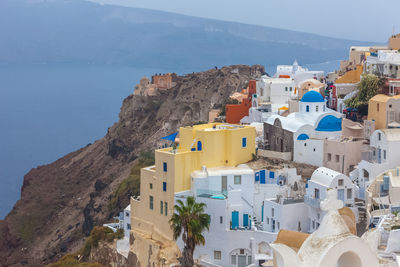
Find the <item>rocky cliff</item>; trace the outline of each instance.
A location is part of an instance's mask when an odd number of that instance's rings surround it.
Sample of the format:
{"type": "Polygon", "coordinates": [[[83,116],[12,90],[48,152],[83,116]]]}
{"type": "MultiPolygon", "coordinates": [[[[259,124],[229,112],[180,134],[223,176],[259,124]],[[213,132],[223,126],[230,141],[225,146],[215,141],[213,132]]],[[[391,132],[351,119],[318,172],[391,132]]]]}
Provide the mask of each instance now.
{"type": "MultiPolygon", "coordinates": [[[[197,121],[207,121],[209,111],[214,105],[223,103],[232,92],[240,90],[247,85],[248,80],[260,76],[264,71],[263,67],[256,65],[251,67],[243,65],[236,65],[177,77],[175,86],[168,90],[159,91],[156,96],[129,96],[124,100],[119,116],[119,121],[112,126],[105,137],[50,164],[32,169],[24,178],[20,199],[4,221],[0,221],[0,266],[22,265],[39,266],[56,260],[66,253],[76,251],[82,244],[84,239],[95,225],[100,225],[110,220],[116,212],[109,207],[110,197],[119,185],[130,173],[130,169],[141,151],[147,148],[156,148],[159,144],[159,138],[174,132],[181,126],[189,125],[197,121]]],[[[120,205],[128,205],[127,199],[120,205]]]]}

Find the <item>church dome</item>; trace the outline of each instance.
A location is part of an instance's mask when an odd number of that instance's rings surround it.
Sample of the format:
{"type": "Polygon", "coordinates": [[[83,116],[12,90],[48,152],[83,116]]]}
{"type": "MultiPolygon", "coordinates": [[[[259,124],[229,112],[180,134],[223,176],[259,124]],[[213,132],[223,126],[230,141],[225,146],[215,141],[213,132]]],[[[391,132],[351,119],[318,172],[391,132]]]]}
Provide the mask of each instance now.
{"type": "Polygon", "coordinates": [[[301,102],[324,102],[324,98],[323,97],[319,92],[313,91],[308,91],[306,94],[305,93],[301,99],[301,102]]]}

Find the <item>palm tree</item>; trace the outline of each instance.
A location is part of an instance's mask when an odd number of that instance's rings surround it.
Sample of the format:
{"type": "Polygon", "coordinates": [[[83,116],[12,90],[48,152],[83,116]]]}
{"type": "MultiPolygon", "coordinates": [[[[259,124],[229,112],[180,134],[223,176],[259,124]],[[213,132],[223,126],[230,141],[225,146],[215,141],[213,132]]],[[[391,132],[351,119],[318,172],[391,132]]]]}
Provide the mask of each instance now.
{"type": "Polygon", "coordinates": [[[192,267],[194,264],[193,254],[194,252],[195,246],[200,244],[204,245],[205,241],[204,237],[202,233],[205,229],[209,230],[210,216],[203,212],[207,204],[201,203],[196,203],[194,197],[188,197],[186,200],[186,206],[182,200],[177,200],[177,205],[175,205],[175,212],[172,216],[170,220],[171,229],[173,230],[173,236],[175,240],[182,234],[182,239],[184,243],[183,255],[180,259],[180,262],[183,267],[192,267]]]}

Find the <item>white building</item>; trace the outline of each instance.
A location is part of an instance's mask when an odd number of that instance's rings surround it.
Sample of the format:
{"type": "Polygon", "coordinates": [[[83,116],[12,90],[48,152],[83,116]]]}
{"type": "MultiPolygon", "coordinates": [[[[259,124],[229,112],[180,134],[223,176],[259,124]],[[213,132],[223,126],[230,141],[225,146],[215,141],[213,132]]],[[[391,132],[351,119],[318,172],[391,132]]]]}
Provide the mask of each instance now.
{"type": "Polygon", "coordinates": [[[342,200],[345,206],[351,208],[356,216],[358,215],[358,211],[355,207],[355,199],[358,195],[359,188],[353,184],[349,177],[345,175],[330,169],[323,167],[321,167],[313,172],[311,179],[307,182],[306,194],[304,198],[304,203],[308,206],[309,232],[313,232],[319,228],[325,214],[322,209],[321,211],[320,202],[327,197],[327,193],[328,189],[335,189],[337,193],[337,199],[342,200]]]}
{"type": "Polygon", "coordinates": [[[393,255],[385,255],[385,259],[378,254],[377,239],[373,233],[368,232],[361,238],[356,236],[351,233],[346,223],[337,210],[343,207],[343,201],[336,199],[338,193],[334,190],[329,190],[327,194],[327,198],[321,202],[321,208],[326,214],[317,230],[305,239],[298,251],[282,243],[274,243],[270,245],[273,248],[277,267],[290,267],[294,266],[303,267],[385,267],[393,267],[398,266],[395,259],[388,257],[393,255]]]}
{"type": "Polygon", "coordinates": [[[384,76],[392,78],[400,78],[400,53],[395,50],[380,50],[376,53],[372,53],[367,58],[365,65],[365,73],[375,74],[379,76],[384,76]]]}
{"type": "Polygon", "coordinates": [[[365,198],[365,190],[374,180],[378,175],[387,170],[392,169],[400,165],[400,129],[393,129],[382,129],[374,131],[370,137],[370,144],[367,151],[363,152],[362,155],[363,160],[358,164],[354,171],[350,173],[350,178],[360,186],[360,198],[365,198]]]}
{"type": "MultiPolygon", "coordinates": [[[[176,194],[174,199],[184,198],[189,195],[195,196],[197,202],[201,202],[207,204],[205,212],[210,215],[210,230],[202,233],[207,241],[206,246],[197,246],[195,252],[194,257],[199,260],[202,265],[209,266],[247,266],[252,263],[258,263],[272,259],[271,249],[269,243],[273,242],[276,238],[276,233],[262,231],[258,226],[261,214],[261,204],[258,203],[263,195],[271,196],[276,195],[279,185],[272,185],[261,188],[256,185],[256,179],[255,172],[251,168],[244,164],[234,167],[230,167],[204,168],[200,171],[195,171],[191,174],[192,180],[192,190],[176,194]],[[260,210],[259,214],[255,212],[256,208],[260,210]]],[[[178,238],[178,246],[183,247],[182,241],[178,238]]]]}
{"type": "MultiPolygon", "coordinates": [[[[200,171],[195,171],[191,174],[192,180],[192,190],[175,194],[175,199],[185,198],[190,195],[195,196],[197,202],[201,202],[207,204],[205,212],[210,215],[210,230],[202,233],[207,241],[205,246],[196,246],[194,257],[206,266],[230,266],[234,267],[247,266],[253,263],[257,266],[273,258],[269,244],[276,239],[277,231],[267,231],[263,228],[264,206],[265,200],[275,198],[277,194],[284,192],[292,196],[301,191],[304,196],[305,185],[297,185],[289,191],[284,191],[285,185],[300,182],[300,177],[296,173],[296,169],[268,170],[263,169],[255,171],[244,164],[235,167],[204,168],[200,171]]],[[[182,241],[178,238],[178,246],[183,247],[182,241]]]]}
{"type": "Polygon", "coordinates": [[[293,65],[278,65],[275,77],[289,77],[293,79],[296,87],[298,88],[299,87],[301,82],[308,79],[316,79],[320,81],[324,80],[324,72],[322,71],[311,71],[307,68],[306,68],[299,66],[298,62],[294,61],[293,65]]]}
{"type": "Polygon", "coordinates": [[[281,108],[288,108],[288,101],[291,99],[296,99],[298,94],[293,78],[274,78],[263,75],[257,82],[256,91],[257,89],[257,98],[260,105],[264,103],[271,103],[272,112],[278,113],[281,108]]]}
{"type": "Polygon", "coordinates": [[[317,166],[323,166],[323,143],[325,138],[330,138],[337,139],[341,136],[342,126],[341,124],[343,115],[326,107],[326,104],[324,99],[320,93],[313,91],[308,91],[302,98],[299,104],[299,112],[294,112],[285,117],[278,115],[271,115],[266,122],[268,124],[281,127],[283,129],[292,133],[292,140],[288,140],[293,144],[293,160],[297,162],[305,163],[317,166]]]}

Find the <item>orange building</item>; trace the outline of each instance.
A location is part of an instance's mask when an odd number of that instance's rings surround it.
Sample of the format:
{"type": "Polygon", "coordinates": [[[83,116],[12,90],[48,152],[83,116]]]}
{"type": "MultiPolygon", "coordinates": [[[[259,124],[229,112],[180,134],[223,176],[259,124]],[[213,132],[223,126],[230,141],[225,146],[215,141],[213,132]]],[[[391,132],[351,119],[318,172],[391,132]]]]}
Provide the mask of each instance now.
{"type": "Polygon", "coordinates": [[[154,84],[155,85],[157,89],[168,89],[172,88],[174,84],[173,85],[174,77],[177,75],[174,73],[169,73],[165,74],[156,74],[152,76],[152,84],[154,84]]]}
{"type": "Polygon", "coordinates": [[[228,123],[235,124],[239,124],[241,119],[249,114],[249,110],[252,105],[252,100],[253,94],[256,94],[256,81],[254,80],[250,80],[249,82],[249,86],[247,90],[247,98],[244,98],[240,104],[227,104],[226,107],[226,122],[228,123]]]}

